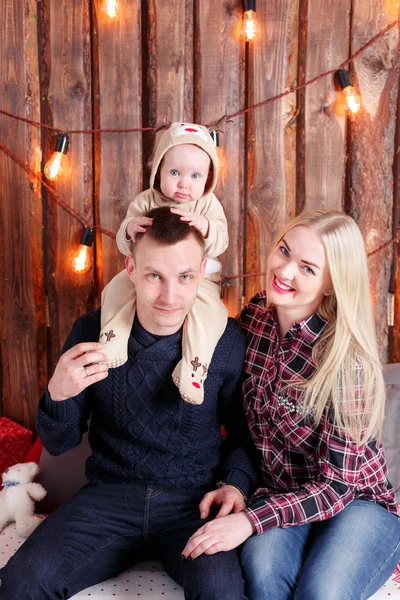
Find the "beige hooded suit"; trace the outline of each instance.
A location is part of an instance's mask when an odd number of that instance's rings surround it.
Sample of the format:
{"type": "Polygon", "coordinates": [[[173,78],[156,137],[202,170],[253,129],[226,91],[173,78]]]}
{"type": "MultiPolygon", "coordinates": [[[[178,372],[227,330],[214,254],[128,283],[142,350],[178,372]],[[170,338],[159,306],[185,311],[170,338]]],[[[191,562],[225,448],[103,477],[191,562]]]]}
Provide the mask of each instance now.
{"type": "MultiPolygon", "coordinates": [[[[131,255],[133,241],[127,237],[126,230],[129,220],[135,217],[143,216],[153,208],[169,206],[200,214],[206,217],[209,223],[209,232],[205,242],[205,255],[210,258],[215,258],[225,251],[228,245],[227,223],[223,209],[213,192],[217,183],[218,171],[216,148],[208,130],[202,126],[180,122],[172,124],[161,136],[155,152],[150,181],[150,188],[137,195],[130,205],[125,219],[122,223],[117,234],[117,246],[124,255],[131,255]],[[161,194],[158,172],[164,155],[171,147],[183,144],[194,144],[204,150],[210,156],[212,167],[212,175],[207,182],[203,196],[198,200],[179,204],[161,194]]],[[[199,404],[203,401],[204,385],[209,364],[216,345],[226,326],[227,312],[219,297],[219,273],[207,275],[200,284],[197,297],[193,306],[185,321],[182,342],[182,359],[173,372],[173,380],[179,388],[182,398],[190,403],[199,404]]],[[[102,297],[101,326],[100,342],[104,344],[104,351],[108,357],[109,367],[118,367],[127,360],[127,344],[135,313],[135,288],[125,269],[115,277],[104,289],[102,297]]]]}

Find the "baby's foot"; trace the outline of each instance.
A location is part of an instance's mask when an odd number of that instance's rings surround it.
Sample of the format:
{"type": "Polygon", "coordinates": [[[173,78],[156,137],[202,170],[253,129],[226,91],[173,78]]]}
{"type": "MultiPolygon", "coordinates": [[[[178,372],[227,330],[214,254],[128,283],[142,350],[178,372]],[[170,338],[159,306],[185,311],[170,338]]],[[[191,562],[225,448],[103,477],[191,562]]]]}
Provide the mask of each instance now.
{"type": "Polygon", "coordinates": [[[177,365],[172,375],[173,380],[179,389],[180,395],[186,402],[197,405],[202,404],[204,399],[204,382],[206,378],[208,369],[206,364],[204,365],[199,361],[198,357],[194,357],[191,361],[189,366],[184,357],[177,365]]]}
{"type": "Polygon", "coordinates": [[[128,339],[124,337],[117,337],[112,329],[101,334],[99,340],[102,345],[101,351],[107,356],[107,360],[105,362],[109,368],[116,368],[122,365],[126,362],[128,357],[127,355],[128,339]]]}

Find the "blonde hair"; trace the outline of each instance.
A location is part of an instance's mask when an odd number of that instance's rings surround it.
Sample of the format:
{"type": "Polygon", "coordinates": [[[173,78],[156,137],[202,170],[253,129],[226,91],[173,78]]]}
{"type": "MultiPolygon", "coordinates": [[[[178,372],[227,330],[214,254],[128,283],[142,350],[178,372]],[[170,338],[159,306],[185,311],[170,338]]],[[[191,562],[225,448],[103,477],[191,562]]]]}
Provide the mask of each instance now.
{"type": "Polygon", "coordinates": [[[325,250],[331,278],[333,293],[324,298],[317,312],[329,322],[313,349],[312,359],[318,368],[310,380],[289,382],[304,391],[303,409],[313,418],[315,424],[319,424],[324,414],[329,412],[334,424],[359,445],[373,438],[380,438],[384,413],[385,389],[376,338],[370,295],[367,258],[361,232],[353,219],[342,212],[322,209],[302,213],[291,221],[280,234],[278,242],[295,226],[309,227],[319,235],[325,250]]]}

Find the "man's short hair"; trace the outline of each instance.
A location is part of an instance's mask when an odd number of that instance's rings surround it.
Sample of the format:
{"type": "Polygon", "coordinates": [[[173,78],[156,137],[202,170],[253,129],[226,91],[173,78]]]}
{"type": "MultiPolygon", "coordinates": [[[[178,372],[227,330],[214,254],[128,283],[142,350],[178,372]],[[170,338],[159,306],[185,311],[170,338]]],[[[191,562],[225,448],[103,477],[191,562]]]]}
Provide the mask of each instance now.
{"type": "Polygon", "coordinates": [[[170,207],[159,207],[148,211],[144,216],[154,219],[151,226],[147,227],[146,233],[136,233],[136,241],[133,245],[133,253],[137,243],[139,243],[143,236],[148,236],[155,241],[163,245],[173,245],[192,236],[196,239],[203,251],[205,247],[205,240],[200,231],[196,228],[191,226],[186,222],[181,220],[179,215],[175,214],[170,211],[170,207]]]}

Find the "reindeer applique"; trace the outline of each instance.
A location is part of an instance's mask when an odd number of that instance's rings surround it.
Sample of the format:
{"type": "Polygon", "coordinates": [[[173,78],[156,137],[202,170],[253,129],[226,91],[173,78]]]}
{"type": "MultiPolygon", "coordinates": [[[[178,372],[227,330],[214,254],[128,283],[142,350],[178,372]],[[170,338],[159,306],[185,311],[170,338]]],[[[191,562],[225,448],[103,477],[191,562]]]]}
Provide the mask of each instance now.
{"type": "Polygon", "coordinates": [[[192,365],[193,369],[192,377],[193,379],[192,384],[195,388],[200,389],[204,377],[208,371],[207,364],[202,364],[197,356],[194,359],[190,361],[192,365]],[[201,368],[199,367],[203,368],[197,374],[197,370],[201,368]]]}

